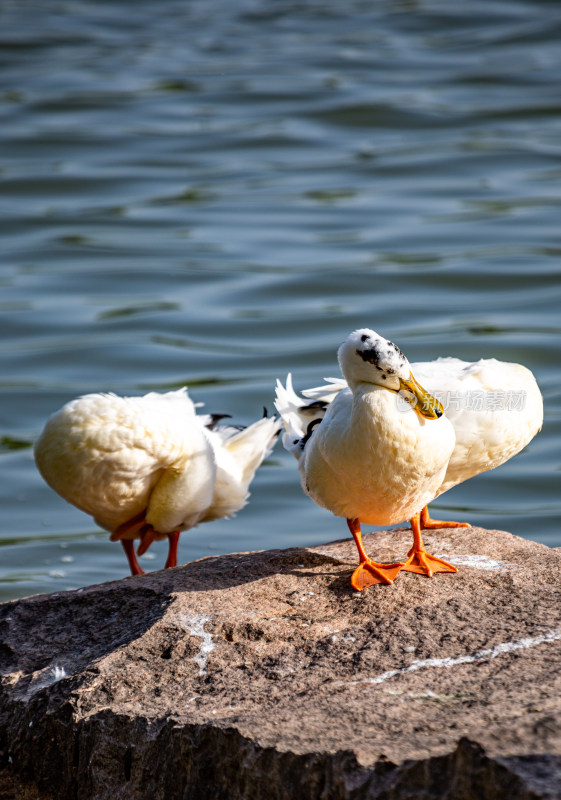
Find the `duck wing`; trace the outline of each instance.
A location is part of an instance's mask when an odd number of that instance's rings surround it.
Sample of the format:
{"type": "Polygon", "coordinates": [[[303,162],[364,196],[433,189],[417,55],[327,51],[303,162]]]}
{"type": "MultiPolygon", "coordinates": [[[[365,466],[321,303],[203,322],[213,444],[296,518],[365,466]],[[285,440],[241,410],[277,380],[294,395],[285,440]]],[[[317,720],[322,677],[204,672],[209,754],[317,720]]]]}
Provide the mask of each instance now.
{"type": "Polygon", "coordinates": [[[455,428],[456,444],[439,494],[459,483],[482,472],[492,469],[505,462],[523,449],[541,428],[543,420],[543,400],[532,372],[522,365],[485,358],[476,362],[466,362],[456,358],[440,358],[435,361],[413,363],[411,367],[415,378],[443,404],[446,415],[455,428]]]}
{"type": "Polygon", "coordinates": [[[249,486],[258,468],[271,451],[281,430],[281,423],[276,417],[264,417],[254,423],[241,429],[230,426],[218,427],[212,430],[206,430],[206,436],[213,450],[216,464],[216,477],[213,497],[203,521],[232,516],[245,505],[249,496],[249,486]]]}
{"type": "Polygon", "coordinates": [[[344,379],[327,379],[328,385],[305,390],[301,393],[305,396],[300,398],[293,389],[292,376],[288,373],[285,386],[277,379],[275,405],[281,417],[285,430],[282,439],[284,448],[299,459],[307,442],[314,430],[322,421],[328,408],[335,397],[342,391],[350,392],[344,379]]]}

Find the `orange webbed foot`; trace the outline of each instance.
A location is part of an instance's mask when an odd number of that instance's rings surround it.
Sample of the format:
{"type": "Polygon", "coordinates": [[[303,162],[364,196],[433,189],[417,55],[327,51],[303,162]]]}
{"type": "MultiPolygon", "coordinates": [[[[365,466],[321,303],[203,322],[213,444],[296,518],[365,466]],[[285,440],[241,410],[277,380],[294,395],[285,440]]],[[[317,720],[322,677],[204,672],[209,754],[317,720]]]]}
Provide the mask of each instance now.
{"type": "Polygon", "coordinates": [[[426,552],[422,538],[421,531],[421,521],[423,512],[419,512],[410,520],[414,541],[413,546],[408,553],[408,558],[402,570],[426,575],[431,578],[434,573],[443,572],[457,572],[456,567],[441,559],[426,552]]]}
{"type": "Polygon", "coordinates": [[[351,576],[351,585],[357,591],[361,591],[370,586],[376,584],[393,584],[394,579],[405,564],[401,562],[390,564],[383,564],[375,562],[370,559],[366,559],[360,563],[351,576]]]}
{"type": "Polygon", "coordinates": [[[431,518],[429,513],[428,506],[425,506],[420,513],[420,524],[421,528],[426,529],[451,528],[462,527],[472,527],[468,522],[460,522],[436,520],[431,518]]]}
{"type": "Polygon", "coordinates": [[[152,526],[146,525],[144,530],[141,531],[141,540],[139,545],[137,549],[137,554],[140,556],[147,552],[152,543],[157,540],[157,533],[152,526]]]}
{"type": "Polygon", "coordinates": [[[407,560],[402,568],[402,570],[426,575],[431,578],[434,573],[443,572],[448,572],[457,573],[457,568],[451,564],[439,558],[428,553],[424,550],[415,550],[413,549],[409,551],[407,560]]]}
{"type": "Polygon", "coordinates": [[[347,523],[358,550],[360,563],[351,576],[351,585],[357,591],[361,591],[371,585],[378,584],[392,584],[395,578],[403,566],[403,562],[398,562],[390,564],[383,564],[372,561],[367,555],[364,549],[362,541],[360,522],[357,518],[348,518],[347,523]]]}
{"type": "Polygon", "coordinates": [[[128,539],[130,540],[136,538],[141,535],[141,531],[146,525],[145,516],[145,512],[143,511],[133,517],[120,525],[111,533],[110,540],[113,541],[122,541],[128,539]]]}

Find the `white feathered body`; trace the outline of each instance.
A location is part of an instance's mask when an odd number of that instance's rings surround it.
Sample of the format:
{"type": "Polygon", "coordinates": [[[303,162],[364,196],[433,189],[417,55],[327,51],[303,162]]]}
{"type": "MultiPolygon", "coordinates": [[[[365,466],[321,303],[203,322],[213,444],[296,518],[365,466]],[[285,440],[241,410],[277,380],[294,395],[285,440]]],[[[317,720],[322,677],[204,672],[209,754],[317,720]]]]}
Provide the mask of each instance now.
{"type": "Polygon", "coordinates": [[[36,463],[45,481],[66,500],[94,517],[97,524],[111,531],[144,511],[146,520],[162,538],[171,531],[188,529],[202,522],[233,515],[246,504],[250,483],[258,466],[271,449],[278,431],[278,423],[272,418],[264,418],[243,430],[227,427],[211,430],[206,427],[211,418],[198,414],[185,389],[162,394],[151,393],[141,397],[121,397],[110,394],[90,394],[69,402],[49,419],[35,446],[36,463]]]}
{"type": "Polygon", "coordinates": [[[297,459],[303,488],[316,503],[343,517],[357,518],[366,523],[386,525],[407,520],[437,496],[458,483],[503,463],[521,450],[541,428],[543,417],[543,401],[534,376],[523,366],[490,359],[469,363],[453,358],[444,358],[431,362],[411,364],[411,371],[419,383],[443,403],[446,414],[439,419],[424,419],[413,409],[398,401],[396,393],[371,384],[367,391],[358,386],[352,393],[344,379],[330,379],[327,385],[304,391],[305,401],[294,393],[290,376],[285,387],[277,383],[277,407],[285,425],[283,444],[297,459]]]}
{"type": "Polygon", "coordinates": [[[455,442],[453,427],[447,419],[425,420],[409,407],[396,411],[397,395],[377,386],[370,391],[358,390],[352,393],[348,389],[338,394],[328,408],[322,423],[317,427],[306,444],[299,460],[299,469],[304,489],[316,503],[345,518],[357,518],[368,524],[392,524],[409,518],[432,499],[442,482],[455,442]],[[395,413],[399,414],[399,427],[393,424],[395,413]]]}
{"type": "Polygon", "coordinates": [[[494,468],[504,463],[523,449],[541,429],[543,421],[543,399],[536,381],[531,371],[522,365],[490,359],[482,359],[476,362],[466,362],[456,358],[440,358],[432,362],[412,363],[412,372],[423,386],[438,397],[444,405],[445,413],[455,428],[456,442],[439,494],[476,475],[494,468]]]}

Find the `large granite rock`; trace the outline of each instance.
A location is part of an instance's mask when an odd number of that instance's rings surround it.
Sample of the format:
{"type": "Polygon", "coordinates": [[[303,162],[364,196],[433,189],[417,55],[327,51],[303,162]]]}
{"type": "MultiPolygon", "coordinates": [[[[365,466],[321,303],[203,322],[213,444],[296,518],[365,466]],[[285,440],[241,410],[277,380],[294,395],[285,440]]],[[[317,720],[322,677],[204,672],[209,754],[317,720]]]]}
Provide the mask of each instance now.
{"type": "MultiPolygon", "coordinates": [[[[0,797],[21,800],[219,799],[315,800],[370,799],[524,800],[561,797],[561,670],[560,552],[503,532],[473,528],[426,533],[427,550],[455,562],[460,572],[427,577],[401,572],[393,586],[375,586],[358,595],[348,581],[357,557],[352,539],[314,548],[279,550],[207,558],[175,569],[65,593],[38,596],[0,606],[0,797]]],[[[388,561],[404,555],[411,543],[408,531],[365,536],[366,549],[377,559],[388,561]]]]}

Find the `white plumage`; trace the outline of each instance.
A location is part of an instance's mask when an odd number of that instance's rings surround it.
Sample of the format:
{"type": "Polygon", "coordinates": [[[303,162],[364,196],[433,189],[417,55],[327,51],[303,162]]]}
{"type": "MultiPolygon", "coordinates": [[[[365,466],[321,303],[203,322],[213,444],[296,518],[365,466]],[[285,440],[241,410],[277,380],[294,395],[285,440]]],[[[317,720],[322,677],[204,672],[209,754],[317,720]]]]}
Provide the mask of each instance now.
{"type": "MultiPolygon", "coordinates": [[[[440,527],[428,517],[427,504],[444,491],[473,476],[503,463],[522,449],[542,427],[543,407],[540,391],[531,372],[523,366],[490,359],[469,363],[451,357],[411,365],[395,345],[367,328],[352,333],[338,351],[344,379],[328,379],[328,385],[304,391],[305,400],[295,394],[290,374],[285,387],[278,380],[276,405],[285,425],[283,445],[296,457],[304,491],[318,504],[347,519],[356,540],[360,533],[360,522],[383,525],[411,520],[415,536],[416,516],[423,527],[440,527]]],[[[421,568],[417,562],[403,568],[427,574],[440,569],[421,568]]]]}
{"type": "Polygon", "coordinates": [[[163,394],[151,393],[141,397],[122,397],[111,394],[91,394],[70,401],[50,418],[35,445],[35,457],[38,468],[46,482],[66,500],[92,516],[98,525],[112,532],[112,539],[121,539],[134,575],[141,572],[128,541],[142,537],[142,553],[154,539],[170,538],[170,558],[173,563],[173,536],[200,523],[233,515],[246,504],[250,484],[258,467],[271,450],[280,428],[277,419],[264,417],[243,430],[227,425],[214,428],[215,417],[199,414],[184,388],[163,394]]]}
{"type": "Polygon", "coordinates": [[[543,402],[540,390],[531,371],[520,364],[504,362],[493,359],[482,359],[476,362],[466,362],[456,358],[440,358],[435,361],[413,363],[410,368],[421,384],[443,401],[446,415],[454,427],[456,442],[443,482],[438,491],[439,495],[456,485],[478,474],[492,469],[504,463],[523,449],[541,429],[543,422],[543,402]]]}

